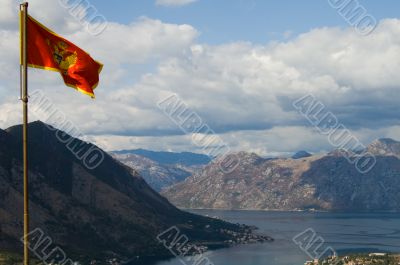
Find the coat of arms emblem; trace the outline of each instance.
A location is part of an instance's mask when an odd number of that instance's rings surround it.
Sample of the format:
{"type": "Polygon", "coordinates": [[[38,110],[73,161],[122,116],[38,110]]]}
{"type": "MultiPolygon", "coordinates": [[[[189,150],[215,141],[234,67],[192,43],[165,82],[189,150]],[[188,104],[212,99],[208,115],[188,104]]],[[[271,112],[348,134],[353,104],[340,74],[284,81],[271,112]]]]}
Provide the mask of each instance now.
{"type": "Polygon", "coordinates": [[[76,51],[72,52],[67,50],[68,46],[65,42],[61,41],[55,44],[51,45],[50,40],[47,40],[48,45],[52,48],[54,62],[58,64],[59,67],[61,71],[62,69],[62,74],[68,75],[68,69],[76,64],[77,60],[77,55],[76,51]]]}

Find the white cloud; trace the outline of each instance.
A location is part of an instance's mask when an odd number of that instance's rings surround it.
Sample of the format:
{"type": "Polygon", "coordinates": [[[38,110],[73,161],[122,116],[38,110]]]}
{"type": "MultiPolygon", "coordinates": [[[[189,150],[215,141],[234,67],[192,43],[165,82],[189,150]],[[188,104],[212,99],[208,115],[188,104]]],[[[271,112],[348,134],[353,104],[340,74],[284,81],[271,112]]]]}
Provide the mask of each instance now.
{"type": "MultiPolygon", "coordinates": [[[[336,148],[329,143],[327,136],[322,135],[316,130],[309,127],[293,126],[283,127],[284,126],[265,130],[258,130],[234,131],[217,135],[232,152],[237,152],[242,151],[253,152],[265,157],[286,156],[290,156],[296,152],[302,150],[314,153],[323,153],[330,152],[336,148]]],[[[191,135],[155,136],[127,136],[105,135],[96,135],[88,137],[99,146],[108,151],[119,150],[139,149],[140,148],[154,150],[180,152],[190,150],[199,153],[207,154],[207,152],[193,143],[191,135]]],[[[392,138],[400,141],[400,126],[390,126],[377,130],[365,129],[353,130],[352,133],[363,145],[368,145],[374,140],[380,138],[392,138]]]]}
{"type": "MultiPolygon", "coordinates": [[[[321,150],[328,150],[332,149],[329,144],[326,138],[310,128],[304,127],[282,127],[265,130],[236,131],[218,135],[229,148],[232,152],[236,152],[244,150],[257,153],[264,156],[273,156],[285,154],[291,154],[299,150],[304,149],[313,152],[317,152],[321,150]],[[302,142],[298,142],[298,138],[302,138],[302,142]]],[[[207,154],[207,151],[203,150],[200,146],[195,146],[192,141],[192,135],[184,135],[164,136],[160,137],[156,136],[133,136],[98,135],[90,137],[96,144],[109,151],[113,150],[132,149],[140,148],[156,150],[165,150],[178,152],[183,151],[192,150],[199,153],[207,154]]]]}
{"type": "MultiPolygon", "coordinates": [[[[28,8],[28,13],[51,28],[62,34],[70,33],[74,32],[82,27],[82,25],[75,17],[71,15],[69,10],[62,7],[59,0],[54,1],[42,0],[30,0],[28,8]]],[[[19,26],[19,22],[18,18],[19,14],[19,3],[24,1],[6,0],[0,0],[0,26],[2,30],[9,29],[18,30],[19,26]]]]}
{"type": "Polygon", "coordinates": [[[182,6],[190,4],[195,2],[198,0],[156,0],[156,5],[161,6],[182,6]]]}
{"type": "Polygon", "coordinates": [[[81,47],[91,51],[98,58],[106,63],[119,64],[126,64],[147,63],[149,60],[160,59],[171,56],[181,56],[199,34],[192,26],[184,24],[179,25],[164,23],[160,20],[156,20],[143,17],[129,25],[125,25],[117,23],[109,22],[107,28],[99,36],[94,36],[83,30],[78,31],[70,36],[66,36],[74,40],[81,47]]]}
{"type": "MultiPolygon", "coordinates": [[[[77,124],[82,124],[81,129],[85,131],[96,128],[101,128],[100,124],[107,124],[108,131],[118,131],[110,128],[120,128],[131,129],[126,122],[126,115],[132,114],[132,116],[143,115],[148,116],[142,122],[135,122],[139,129],[141,123],[144,131],[150,128],[148,124],[153,114],[139,107],[114,104],[109,104],[113,97],[119,91],[123,91],[126,84],[131,84],[140,78],[140,74],[145,71],[151,71],[158,61],[166,58],[183,56],[184,53],[190,46],[199,33],[192,27],[184,24],[180,25],[164,23],[158,20],[143,18],[126,25],[111,22],[103,33],[97,36],[93,36],[80,25],[77,30],[68,33],[68,29],[59,26],[56,21],[64,19],[73,19],[73,17],[58,6],[59,11],[55,11],[50,14],[55,19],[40,20],[40,11],[35,17],[56,31],[64,32],[63,36],[89,52],[96,59],[105,64],[102,74],[99,89],[95,91],[99,98],[94,102],[70,89],[65,87],[58,73],[50,72],[34,69],[29,69],[29,86],[31,91],[42,89],[58,108],[77,124]],[[82,112],[97,112],[88,115],[85,123],[80,123],[83,117],[82,112]],[[110,121],[110,113],[118,114],[121,118],[110,121]]],[[[4,128],[20,121],[19,111],[9,111],[11,105],[18,109],[19,83],[19,34],[16,29],[1,29],[0,34],[0,55],[2,59],[0,63],[0,112],[5,116],[0,119],[0,127],[4,128]]],[[[50,8],[53,4],[43,4],[43,9],[51,10],[55,7],[50,8]]],[[[18,23],[16,16],[11,23],[18,23]]],[[[33,10],[41,10],[37,5],[33,10]]],[[[37,0],[36,5],[41,1],[37,0]]]]}
{"type": "MultiPolygon", "coordinates": [[[[304,118],[295,112],[291,104],[296,99],[311,92],[320,100],[339,118],[340,122],[356,132],[360,139],[368,143],[371,137],[398,136],[400,115],[397,111],[399,104],[400,63],[400,19],[383,20],[372,35],[360,37],[353,29],[325,28],[312,30],[288,41],[257,45],[247,42],[238,42],[215,45],[202,44],[197,42],[198,31],[190,25],[165,23],[159,20],[147,18],[138,18],[128,25],[110,21],[106,30],[98,36],[91,35],[77,21],[65,26],[64,21],[74,21],[68,11],[59,8],[57,1],[32,0],[31,8],[33,15],[63,35],[91,53],[93,57],[105,64],[101,77],[100,85],[96,91],[97,99],[93,101],[64,86],[58,74],[30,69],[30,91],[41,88],[58,108],[85,133],[93,136],[109,149],[118,149],[122,146],[177,150],[194,149],[187,137],[182,135],[178,126],[170,121],[157,107],[157,102],[173,93],[178,94],[192,111],[196,111],[207,124],[225,139],[236,150],[240,149],[253,150],[263,154],[294,151],[301,148],[312,151],[329,149],[324,137],[317,135],[304,118]],[[136,142],[126,141],[134,138],[136,142]]],[[[0,0],[5,8],[1,9],[0,58],[0,127],[4,128],[20,120],[18,95],[18,28],[4,26],[17,24],[17,19],[12,10],[12,0],[0,0]]]]}
{"type": "Polygon", "coordinates": [[[15,20],[18,23],[18,5],[16,1],[2,0],[0,0],[0,7],[1,5],[0,12],[0,24],[1,28],[7,28],[12,27],[17,28],[18,24],[15,24],[15,20]]]}

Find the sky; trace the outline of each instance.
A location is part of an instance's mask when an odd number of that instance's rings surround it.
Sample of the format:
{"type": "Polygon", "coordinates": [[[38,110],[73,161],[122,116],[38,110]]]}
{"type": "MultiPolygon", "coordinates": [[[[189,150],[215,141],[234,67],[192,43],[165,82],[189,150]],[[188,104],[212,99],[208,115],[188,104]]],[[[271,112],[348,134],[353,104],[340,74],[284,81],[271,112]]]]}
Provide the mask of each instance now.
{"type": "MultiPolygon", "coordinates": [[[[317,153],[334,149],[327,136],[322,133],[293,107],[293,102],[309,94],[324,105],[325,110],[333,113],[340,123],[365,145],[377,138],[388,137],[400,140],[399,107],[400,61],[400,20],[397,13],[400,8],[400,2],[395,0],[373,1],[351,0],[378,23],[369,34],[362,34],[331,5],[349,0],[312,0],[306,1],[286,0],[276,1],[268,0],[122,0],[116,1],[94,0],[31,0],[29,4],[29,11],[32,16],[90,53],[92,57],[104,64],[95,100],[64,86],[59,74],[35,69],[29,69],[29,87],[31,92],[39,90],[52,102],[53,107],[81,132],[83,136],[106,150],[113,150],[142,148],[156,150],[206,152],[205,148],[195,144],[192,135],[186,132],[158,107],[158,103],[173,95],[177,96],[191,113],[195,113],[232,151],[250,151],[265,156],[285,155],[301,150],[317,153]]],[[[18,0],[0,0],[0,128],[5,128],[22,122],[19,98],[19,64],[18,0]]],[[[40,119],[56,126],[60,123],[44,111],[35,110],[34,105],[29,116],[31,120],[40,119]]]]}

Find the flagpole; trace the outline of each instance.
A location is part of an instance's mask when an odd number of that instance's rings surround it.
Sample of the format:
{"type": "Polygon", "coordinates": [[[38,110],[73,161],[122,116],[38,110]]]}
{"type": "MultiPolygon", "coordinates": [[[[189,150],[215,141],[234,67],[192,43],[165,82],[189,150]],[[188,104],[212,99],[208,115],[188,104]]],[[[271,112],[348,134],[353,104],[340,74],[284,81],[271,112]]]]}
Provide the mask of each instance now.
{"type": "Polygon", "coordinates": [[[29,240],[28,236],[29,232],[29,198],[28,175],[28,109],[28,86],[27,51],[27,24],[28,2],[23,2],[25,3],[20,4],[21,18],[21,78],[21,99],[23,106],[23,182],[24,204],[24,229],[23,233],[24,243],[24,265],[29,265],[29,251],[28,244],[29,240]]]}

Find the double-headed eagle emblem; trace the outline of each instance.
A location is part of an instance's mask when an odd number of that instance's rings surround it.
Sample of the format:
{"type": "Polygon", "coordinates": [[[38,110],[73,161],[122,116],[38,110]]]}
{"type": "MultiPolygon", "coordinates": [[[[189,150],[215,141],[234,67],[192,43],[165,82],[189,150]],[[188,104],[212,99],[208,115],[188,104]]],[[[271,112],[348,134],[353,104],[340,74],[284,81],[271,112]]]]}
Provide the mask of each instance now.
{"type": "Polygon", "coordinates": [[[77,55],[76,51],[72,52],[67,50],[68,46],[65,42],[61,41],[57,43],[52,45],[52,44],[49,39],[48,41],[47,39],[48,46],[49,45],[53,52],[53,56],[54,62],[58,64],[60,69],[64,75],[68,75],[68,69],[75,65],[77,61],[77,55]]]}

